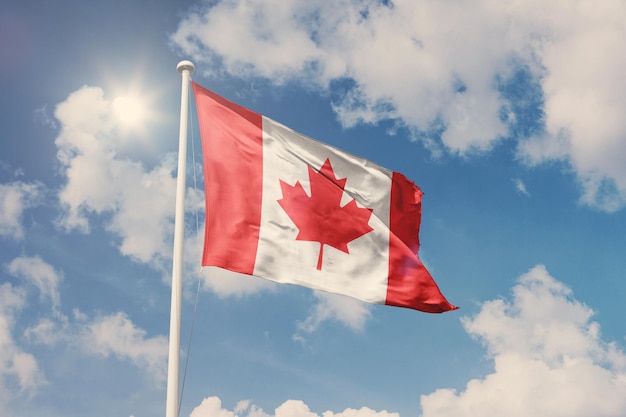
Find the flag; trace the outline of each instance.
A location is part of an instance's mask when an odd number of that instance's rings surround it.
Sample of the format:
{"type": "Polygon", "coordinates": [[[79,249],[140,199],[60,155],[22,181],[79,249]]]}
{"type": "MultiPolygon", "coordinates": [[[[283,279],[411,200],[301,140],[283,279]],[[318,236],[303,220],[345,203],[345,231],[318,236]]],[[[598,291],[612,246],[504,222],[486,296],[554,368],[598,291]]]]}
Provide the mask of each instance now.
{"type": "Polygon", "coordinates": [[[432,313],[439,313],[455,309],[444,297],[430,274],[418,258],[422,192],[415,184],[402,175],[298,133],[279,123],[227,100],[193,82],[202,143],[206,204],[206,223],[202,264],[245,274],[349,296],[368,302],[409,308],[432,313]]]}

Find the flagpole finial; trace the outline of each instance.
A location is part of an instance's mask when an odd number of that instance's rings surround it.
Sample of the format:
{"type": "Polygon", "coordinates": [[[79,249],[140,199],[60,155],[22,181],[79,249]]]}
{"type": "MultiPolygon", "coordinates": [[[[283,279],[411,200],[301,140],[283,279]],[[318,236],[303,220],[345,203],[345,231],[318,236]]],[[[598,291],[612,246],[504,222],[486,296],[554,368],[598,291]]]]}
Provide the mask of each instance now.
{"type": "Polygon", "coordinates": [[[187,60],[182,60],[184,61],[180,61],[177,65],[177,71],[181,74],[186,70],[191,74],[195,71],[195,67],[194,65],[191,61],[187,60]]]}

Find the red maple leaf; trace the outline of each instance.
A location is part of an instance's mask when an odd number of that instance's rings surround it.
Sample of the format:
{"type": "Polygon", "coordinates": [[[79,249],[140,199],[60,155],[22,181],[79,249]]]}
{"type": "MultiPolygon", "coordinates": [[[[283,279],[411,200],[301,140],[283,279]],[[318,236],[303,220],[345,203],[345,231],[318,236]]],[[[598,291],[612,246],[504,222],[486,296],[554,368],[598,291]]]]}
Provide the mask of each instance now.
{"type": "Polygon", "coordinates": [[[358,207],[354,199],[344,206],[340,205],[344,190],[346,178],[337,179],[329,160],[328,158],[318,172],[308,165],[311,195],[307,195],[299,180],[292,186],[280,180],[283,198],[277,201],[299,230],[296,240],[313,241],[321,243],[317,266],[317,270],[321,270],[322,266],[323,246],[326,244],[349,254],[347,244],[353,240],[373,230],[368,223],[373,209],[358,207]]]}

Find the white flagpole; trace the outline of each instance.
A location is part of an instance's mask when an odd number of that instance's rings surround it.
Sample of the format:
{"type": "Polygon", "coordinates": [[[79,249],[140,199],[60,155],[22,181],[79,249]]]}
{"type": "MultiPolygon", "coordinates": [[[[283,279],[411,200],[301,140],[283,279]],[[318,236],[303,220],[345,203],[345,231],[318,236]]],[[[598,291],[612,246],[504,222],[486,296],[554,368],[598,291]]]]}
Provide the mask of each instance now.
{"type": "Polygon", "coordinates": [[[196,70],[193,63],[185,60],[178,63],[177,70],[182,75],[181,109],[180,116],[179,141],[175,219],[172,280],[169,346],[166,409],[166,417],[178,417],[179,407],[180,343],[180,332],[182,293],[183,250],[184,230],[184,207],[186,180],[187,130],[188,118],[188,104],[190,75],[196,70]]]}

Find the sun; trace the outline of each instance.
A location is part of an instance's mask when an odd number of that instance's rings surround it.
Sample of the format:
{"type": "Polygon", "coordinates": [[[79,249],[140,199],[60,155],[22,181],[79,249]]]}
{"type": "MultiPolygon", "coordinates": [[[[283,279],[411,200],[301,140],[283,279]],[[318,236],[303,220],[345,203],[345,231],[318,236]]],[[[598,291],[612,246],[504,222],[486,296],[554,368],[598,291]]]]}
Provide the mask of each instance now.
{"type": "Polygon", "coordinates": [[[144,71],[139,67],[131,71],[125,79],[120,79],[118,74],[109,73],[105,74],[109,93],[109,115],[120,140],[125,141],[141,139],[146,139],[149,133],[154,131],[157,124],[163,123],[163,116],[158,108],[162,94],[161,89],[154,87],[155,83],[148,83],[144,71]],[[150,85],[148,89],[145,84],[150,85]]]}
{"type": "Polygon", "coordinates": [[[136,127],[142,125],[146,122],[148,110],[147,109],[147,105],[144,100],[137,96],[118,96],[113,101],[113,111],[117,122],[118,122],[122,125],[130,127],[136,127]]]}
{"type": "Polygon", "coordinates": [[[122,134],[128,134],[141,135],[146,132],[149,125],[153,120],[153,113],[150,108],[150,104],[147,99],[136,93],[125,93],[113,99],[112,104],[112,113],[117,126],[122,134]]]}

